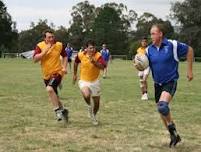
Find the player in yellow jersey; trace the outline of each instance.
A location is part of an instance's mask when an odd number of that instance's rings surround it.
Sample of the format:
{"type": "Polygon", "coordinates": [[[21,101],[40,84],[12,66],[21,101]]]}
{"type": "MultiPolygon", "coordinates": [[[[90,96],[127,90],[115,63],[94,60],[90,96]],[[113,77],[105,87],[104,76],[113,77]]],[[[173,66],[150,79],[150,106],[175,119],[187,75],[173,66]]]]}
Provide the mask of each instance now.
{"type": "Polygon", "coordinates": [[[40,60],[41,65],[44,82],[46,86],[46,91],[48,92],[49,98],[53,105],[56,116],[58,121],[63,120],[66,122],[68,121],[68,110],[64,108],[58,96],[57,88],[58,86],[61,82],[62,76],[67,73],[67,55],[61,42],[56,42],[55,40],[54,33],[50,30],[46,30],[43,35],[44,37],[44,41],[38,43],[35,49],[35,51],[33,57],[34,62],[39,62],[40,60]],[[62,56],[62,60],[61,61],[60,56],[62,56]]]}
{"type": "MultiPolygon", "coordinates": [[[[147,68],[143,71],[138,71],[138,75],[140,79],[140,86],[142,95],[141,100],[148,100],[147,88],[148,88],[147,80],[149,73],[150,69],[149,67],[147,68]]],[[[146,54],[147,40],[147,38],[145,37],[143,37],[140,42],[141,45],[142,46],[137,49],[137,54],[146,54]]]]}
{"type": "Polygon", "coordinates": [[[78,78],[77,77],[77,71],[79,63],[80,65],[80,78],[78,83],[84,99],[88,106],[89,114],[89,115],[91,118],[92,122],[94,125],[98,125],[98,122],[96,118],[96,115],[99,109],[100,97],[100,82],[99,80],[100,70],[103,70],[105,67],[105,63],[100,53],[96,51],[95,44],[95,42],[90,40],[86,43],[86,47],[85,51],[81,52],[79,52],[75,59],[74,66],[74,73],[73,78],[74,84],[78,78]],[[94,100],[91,100],[91,96],[92,98],[94,100]]]}

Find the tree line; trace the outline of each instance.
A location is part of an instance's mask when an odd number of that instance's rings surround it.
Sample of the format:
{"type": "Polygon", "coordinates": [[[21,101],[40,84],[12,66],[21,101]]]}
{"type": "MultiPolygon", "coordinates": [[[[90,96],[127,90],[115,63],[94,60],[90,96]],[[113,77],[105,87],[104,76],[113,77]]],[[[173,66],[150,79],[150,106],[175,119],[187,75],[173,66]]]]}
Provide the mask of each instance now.
{"type": "Polygon", "coordinates": [[[72,7],[70,26],[69,28],[61,26],[56,29],[53,23],[48,23],[48,20],[43,20],[39,19],[37,23],[31,22],[28,30],[26,30],[19,32],[16,28],[16,23],[12,19],[11,15],[7,12],[7,8],[2,0],[0,0],[0,53],[5,52],[22,52],[34,49],[34,48],[38,41],[42,40],[42,36],[41,34],[44,30],[49,29],[54,30],[57,40],[63,42],[64,44],[69,43],[77,50],[82,47],[85,42],[89,39],[93,39],[97,42],[97,47],[99,50],[102,43],[106,43],[111,51],[112,54],[127,55],[131,57],[139,45],[139,39],[145,36],[149,36],[149,31],[152,24],[157,23],[163,24],[166,28],[166,36],[170,39],[177,39],[190,45],[194,48],[196,56],[201,56],[201,17],[201,1],[197,0],[185,0],[182,2],[175,2],[171,4],[170,19],[175,21],[179,26],[175,28],[171,23],[170,20],[164,20],[155,16],[149,12],[145,12],[140,16],[133,10],[128,10],[125,4],[107,3],[99,7],[96,7],[87,1],[81,2],[72,7]]]}

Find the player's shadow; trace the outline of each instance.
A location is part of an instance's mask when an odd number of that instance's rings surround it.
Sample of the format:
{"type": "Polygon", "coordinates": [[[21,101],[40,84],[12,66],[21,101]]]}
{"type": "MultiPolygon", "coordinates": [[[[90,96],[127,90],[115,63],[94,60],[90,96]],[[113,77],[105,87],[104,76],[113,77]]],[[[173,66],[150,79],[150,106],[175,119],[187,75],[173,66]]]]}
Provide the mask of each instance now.
{"type": "Polygon", "coordinates": [[[111,77],[109,76],[105,77],[102,77],[103,80],[111,79],[111,77]]]}
{"type": "Polygon", "coordinates": [[[193,145],[185,143],[186,142],[180,142],[182,143],[178,143],[175,147],[171,147],[170,149],[169,144],[170,143],[166,143],[160,144],[156,143],[155,145],[149,145],[147,146],[153,149],[158,149],[160,151],[164,151],[179,152],[196,152],[201,151],[201,146],[197,145],[193,145]]]}

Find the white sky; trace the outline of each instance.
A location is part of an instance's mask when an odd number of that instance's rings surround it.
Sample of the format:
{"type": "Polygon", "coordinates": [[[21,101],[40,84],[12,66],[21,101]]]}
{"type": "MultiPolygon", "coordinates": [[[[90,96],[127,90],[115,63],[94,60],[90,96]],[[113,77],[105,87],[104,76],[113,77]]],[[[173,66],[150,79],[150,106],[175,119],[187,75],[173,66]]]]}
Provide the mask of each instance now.
{"type": "MultiPolygon", "coordinates": [[[[36,23],[40,19],[47,19],[49,23],[53,22],[56,27],[62,25],[66,27],[69,27],[69,22],[71,19],[72,6],[76,5],[78,3],[82,1],[80,0],[56,0],[58,1],[52,0],[2,0],[5,4],[10,15],[12,16],[12,20],[17,22],[17,28],[19,31],[29,29],[30,25],[32,21],[36,23]]],[[[130,11],[130,9],[131,9],[137,12],[138,15],[140,15],[144,12],[149,12],[158,17],[163,19],[167,19],[167,18],[170,13],[171,2],[175,2],[177,0],[87,0],[91,3],[89,4],[94,4],[96,7],[108,2],[122,3],[126,5],[130,11]]],[[[183,0],[178,0],[181,1],[183,0]]]]}

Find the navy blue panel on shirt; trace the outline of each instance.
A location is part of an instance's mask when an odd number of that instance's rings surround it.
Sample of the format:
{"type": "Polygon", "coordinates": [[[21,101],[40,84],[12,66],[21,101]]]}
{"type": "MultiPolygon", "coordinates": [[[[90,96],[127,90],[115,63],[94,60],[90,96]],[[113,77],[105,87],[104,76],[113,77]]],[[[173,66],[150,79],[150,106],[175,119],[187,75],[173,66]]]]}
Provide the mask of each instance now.
{"type": "MultiPolygon", "coordinates": [[[[161,83],[161,84],[176,80],[179,78],[178,69],[178,63],[174,58],[173,48],[173,44],[165,38],[164,38],[160,48],[157,48],[155,45],[151,44],[148,48],[147,56],[148,56],[150,66],[152,73],[153,78],[156,84],[157,83],[161,83]]],[[[177,55],[179,58],[186,55],[188,50],[188,45],[178,42],[177,43],[177,55]]]]}
{"type": "Polygon", "coordinates": [[[103,57],[104,61],[108,62],[110,58],[110,53],[108,49],[102,49],[101,52],[101,56],[103,57]]]}

